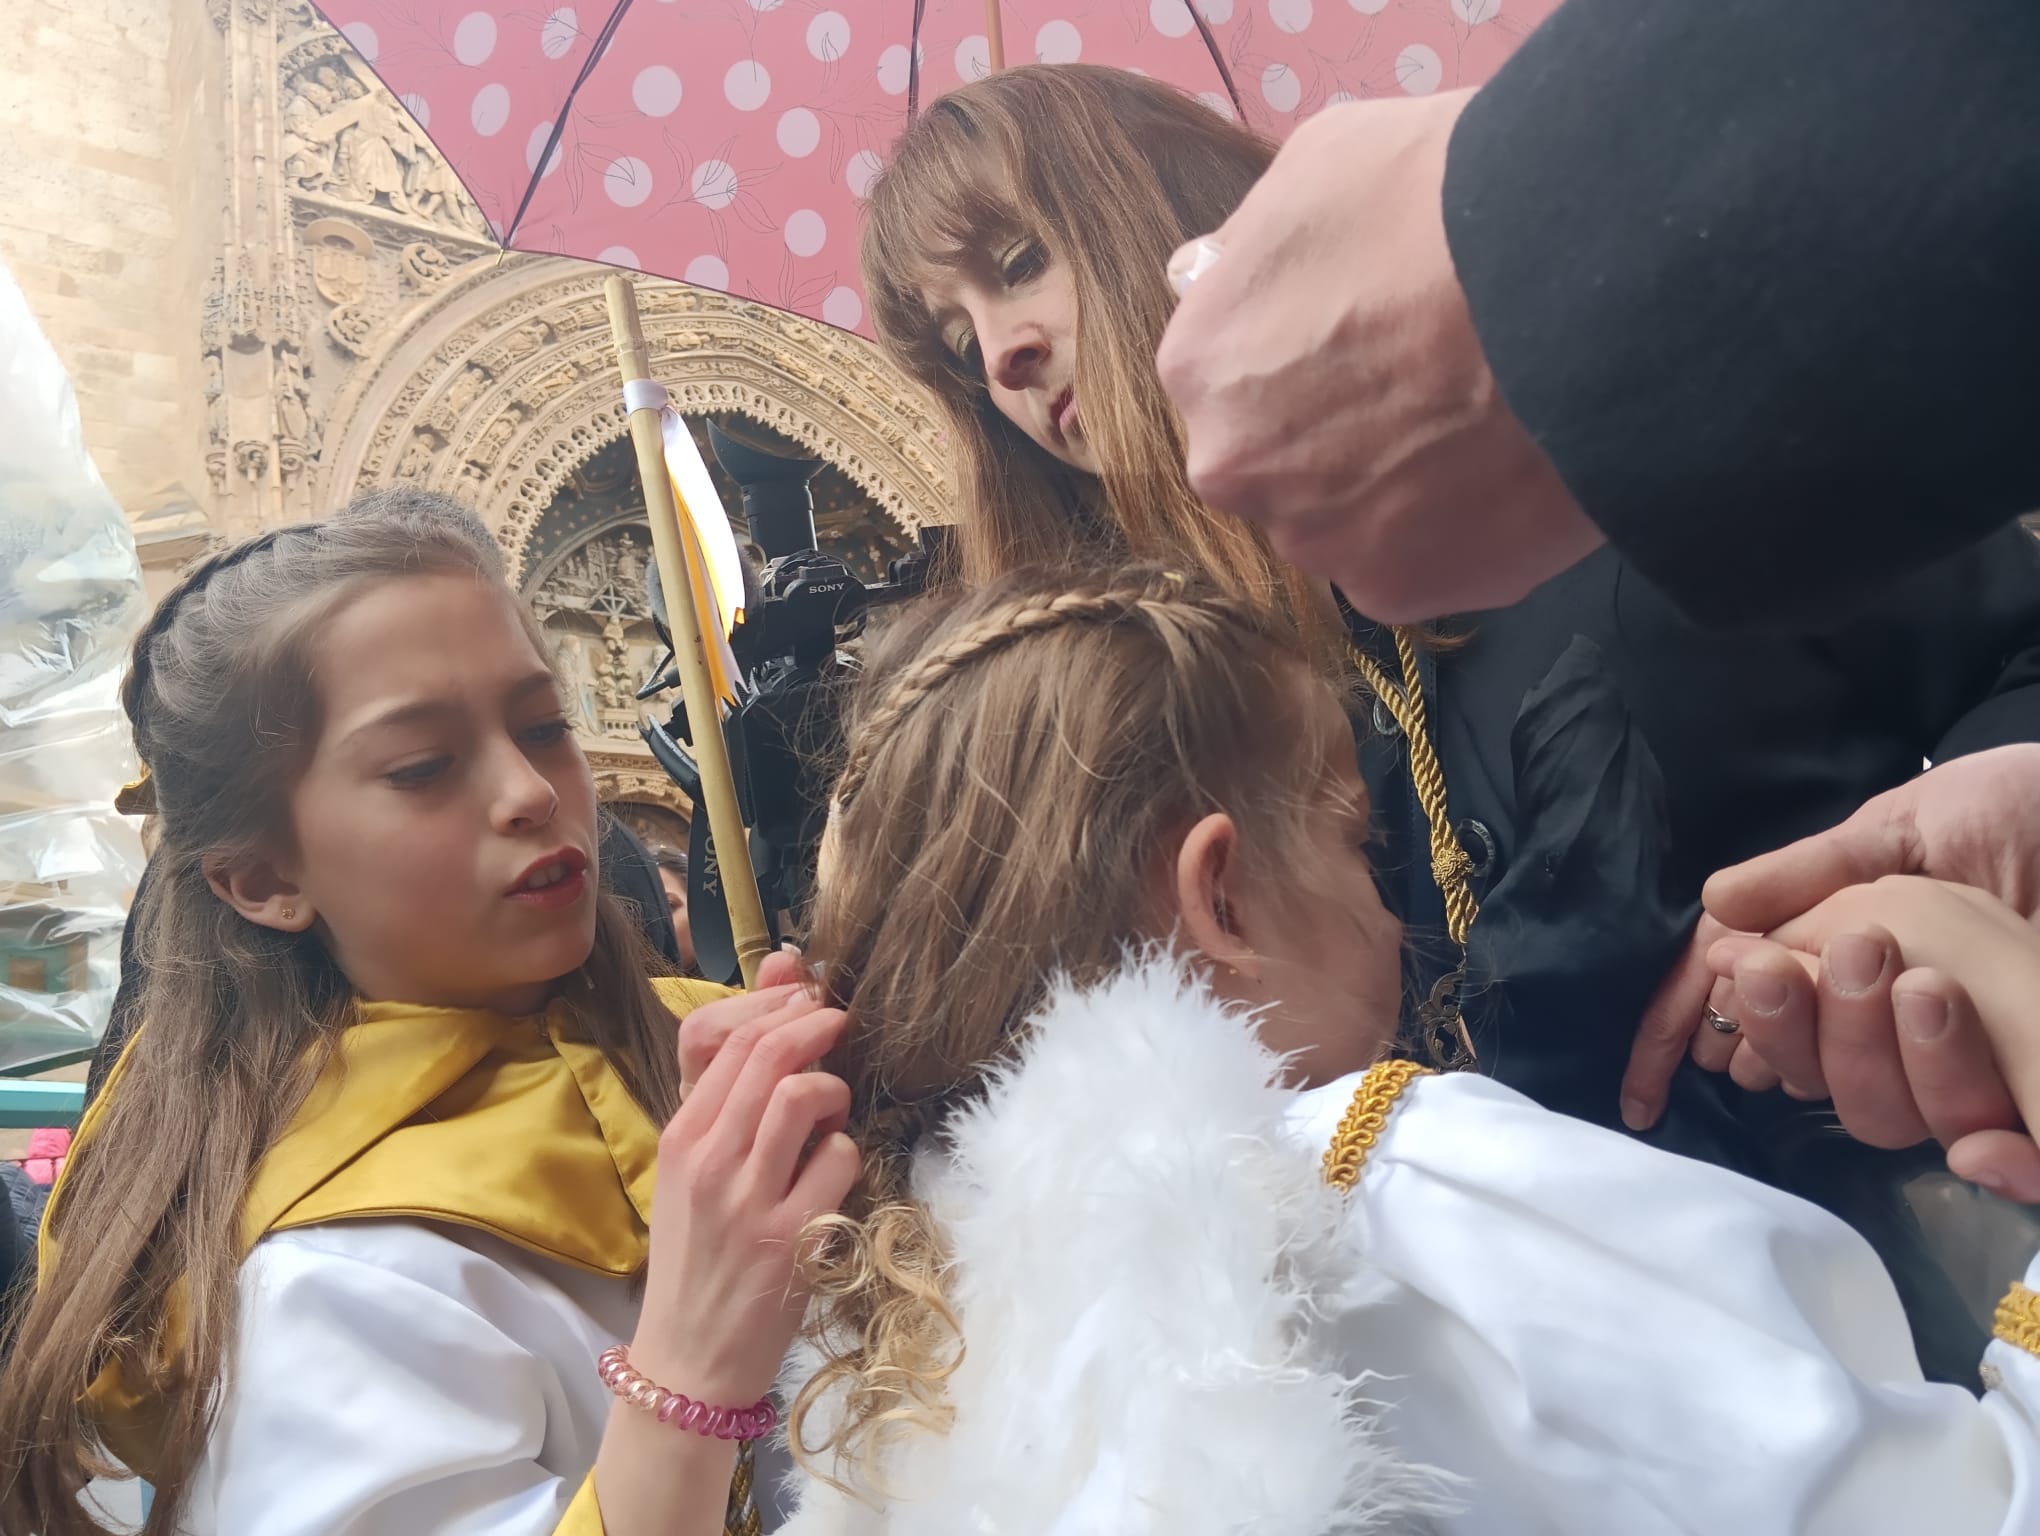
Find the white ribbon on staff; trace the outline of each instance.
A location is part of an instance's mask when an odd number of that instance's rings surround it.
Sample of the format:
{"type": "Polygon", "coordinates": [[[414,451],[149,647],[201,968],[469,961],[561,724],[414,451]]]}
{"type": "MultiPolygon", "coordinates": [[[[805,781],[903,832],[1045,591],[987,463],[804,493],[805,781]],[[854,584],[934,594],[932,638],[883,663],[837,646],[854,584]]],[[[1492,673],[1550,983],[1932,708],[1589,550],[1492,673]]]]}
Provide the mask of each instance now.
{"type": "Polygon", "coordinates": [[[742,566],[731,521],[691,432],[662,385],[650,380],[631,380],[624,383],[624,400],[628,410],[652,409],[660,413],[665,462],[680,515],[680,531],[695,603],[706,645],[708,671],[722,708],[732,707],[738,698],[739,666],[730,645],[731,634],[744,617],[744,590],[742,566]]]}

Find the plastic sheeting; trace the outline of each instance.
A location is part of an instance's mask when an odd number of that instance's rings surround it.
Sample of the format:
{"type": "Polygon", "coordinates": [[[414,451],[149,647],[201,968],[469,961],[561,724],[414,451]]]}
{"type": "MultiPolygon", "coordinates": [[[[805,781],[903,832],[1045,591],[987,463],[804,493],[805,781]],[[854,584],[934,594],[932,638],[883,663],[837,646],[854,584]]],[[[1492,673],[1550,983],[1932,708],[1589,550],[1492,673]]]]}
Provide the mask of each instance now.
{"type": "Polygon", "coordinates": [[[71,382],[5,265],[0,263],[0,1072],[89,1049],[105,1027],[117,983],[119,929],[144,861],[137,825],[112,809],[115,793],[137,770],[117,692],[130,641],[147,611],[142,574],[125,515],[100,479],[85,449],[71,382]]]}

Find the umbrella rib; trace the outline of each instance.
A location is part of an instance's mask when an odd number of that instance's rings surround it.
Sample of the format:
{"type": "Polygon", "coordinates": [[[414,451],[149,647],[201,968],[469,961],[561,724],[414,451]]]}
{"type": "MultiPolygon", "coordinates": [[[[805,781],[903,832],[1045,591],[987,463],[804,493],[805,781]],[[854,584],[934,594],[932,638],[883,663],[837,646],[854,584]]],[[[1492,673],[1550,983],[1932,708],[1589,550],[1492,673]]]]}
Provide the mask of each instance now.
{"type": "Polygon", "coordinates": [[[578,93],[601,58],[623,17],[630,7],[632,0],[619,0],[597,36],[557,114],[547,141],[533,168],[531,178],[511,222],[499,238],[506,249],[510,247],[563,135],[565,126],[578,93]]]}
{"type": "Polygon", "coordinates": [[[1221,78],[1223,84],[1242,122],[1246,121],[1244,106],[1230,71],[1207,21],[1199,11],[1194,0],[1183,0],[1221,78]]]}
{"type": "Polygon", "coordinates": [[[925,0],[915,0],[909,44],[909,70],[907,116],[910,123],[916,119],[918,113],[920,38],[925,8],[925,0]]]}

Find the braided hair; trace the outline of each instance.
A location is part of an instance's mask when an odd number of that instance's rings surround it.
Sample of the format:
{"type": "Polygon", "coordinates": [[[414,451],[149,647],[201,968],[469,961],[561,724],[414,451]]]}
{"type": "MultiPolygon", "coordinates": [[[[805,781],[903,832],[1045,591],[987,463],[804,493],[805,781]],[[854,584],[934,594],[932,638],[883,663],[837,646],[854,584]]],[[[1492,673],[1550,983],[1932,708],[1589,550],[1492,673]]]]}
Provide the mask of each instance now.
{"type": "Polygon", "coordinates": [[[1132,565],[1097,576],[1027,570],[908,607],[875,641],[849,713],[848,746],[835,790],[809,952],[825,991],[850,1014],[842,1041],[824,1064],[852,1087],[851,1134],[864,1154],[863,1173],[817,1262],[813,1337],[824,1362],[790,1414],[797,1455],[833,1453],[834,1471],[853,1481],[895,1431],[945,1422],[944,1385],[963,1349],[945,1294],[940,1240],[908,1183],[914,1145],[982,1091],[988,1074],[1008,1058],[1057,975],[1083,986],[1107,977],[1145,933],[1152,879],[1172,833],[1217,810],[1234,816],[1251,874],[1307,865],[1328,762],[1351,747],[1343,719],[1283,616],[1172,566],[1132,565]]]}

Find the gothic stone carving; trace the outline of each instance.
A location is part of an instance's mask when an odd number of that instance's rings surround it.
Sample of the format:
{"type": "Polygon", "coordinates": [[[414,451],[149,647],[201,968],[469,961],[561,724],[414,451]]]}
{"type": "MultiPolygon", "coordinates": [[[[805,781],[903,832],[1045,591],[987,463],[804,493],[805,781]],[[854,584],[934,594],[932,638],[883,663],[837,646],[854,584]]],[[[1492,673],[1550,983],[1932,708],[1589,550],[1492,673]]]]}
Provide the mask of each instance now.
{"type": "Polygon", "coordinates": [[[436,288],[445,281],[452,271],[452,265],[445,253],[429,242],[415,242],[404,246],[400,257],[401,267],[407,282],[414,290],[428,291],[436,288]]]}
{"type": "MultiPolygon", "coordinates": [[[[410,480],[472,501],[497,528],[515,569],[521,569],[525,539],[570,474],[626,429],[599,270],[545,257],[473,261],[428,298],[374,330],[393,341],[356,372],[329,428],[330,498],[394,479],[410,480]]],[[[935,422],[919,393],[855,337],[708,291],[642,279],[638,290],[658,374],[685,412],[738,412],[773,428],[839,467],[903,528],[943,519],[948,485],[935,422]]]]}
{"type": "Polygon", "coordinates": [[[343,350],[357,357],[366,357],[371,351],[377,327],[375,317],[356,304],[343,304],[333,310],[326,318],[327,335],[343,350]]]}
{"type": "Polygon", "coordinates": [[[647,532],[638,526],[624,525],[608,529],[581,543],[551,565],[527,591],[534,612],[554,645],[582,728],[590,734],[636,741],[642,713],[634,692],[650,668],[658,646],[645,607],[645,577],[651,556],[647,532]]]}
{"type": "Polygon", "coordinates": [[[314,196],[438,225],[471,238],[487,239],[488,227],[447,164],[385,88],[362,75],[346,45],[328,33],[325,49],[300,49],[292,56],[298,63],[284,85],[280,152],[285,186],[292,194],[314,196]]]}
{"type": "Polygon", "coordinates": [[[694,807],[687,796],[646,758],[635,758],[597,748],[588,751],[598,797],[602,802],[625,801],[654,805],[666,809],[691,822],[694,807]]]}
{"type": "Polygon", "coordinates": [[[375,253],[375,242],[359,227],[342,219],[322,218],[307,226],[301,237],[308,250],[315,289],[330,305],[359,305],[367,297],[370,269],[375,253]]]}

